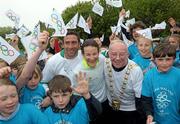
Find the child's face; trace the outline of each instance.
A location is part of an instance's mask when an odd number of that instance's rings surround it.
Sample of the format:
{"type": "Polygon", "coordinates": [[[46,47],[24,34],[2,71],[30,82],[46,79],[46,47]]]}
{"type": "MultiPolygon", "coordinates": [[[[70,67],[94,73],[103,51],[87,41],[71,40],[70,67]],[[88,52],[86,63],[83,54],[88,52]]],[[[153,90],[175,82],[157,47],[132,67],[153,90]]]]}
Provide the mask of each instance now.
{"type": "Polygon", "coordinates": [[[179,46],[178,38],[172,37],[169,38],[169,42],[172,46],[173,44],[177,49],[179,46]]]}
{"type": "Polygon", "coordinates": [[[144,39],[142,38],[138,40],[138,44],[137,44],[140,54],[144,57],[149,57],[151,54],[151,41],[147,40],[149,39],[144,39]]]}
{"type": "Polygon", "coordinates": [[[52,92],[51,97],[53,101],[53,102],[57,108],[58,107],[60,109],[62,109],[66,107],[70,100],[70,98],[72,94],[71,92],[64,92],[66,93],[60,92],[52,92]]]}
{"type": "Polygon", "coordinates": [[[15,86],[9,85],[4,85],[0,86],[0,115],[4,117],[9,117],[15,110],[18,104],[18,94],[15,86]]]}
{"type": "Polygon", "coordinates": [[[175,26],[176,25],[176,21],[172,18],[170,18],[169,21],[168,21],[171,26],[175,26]]]}
{"type": "Polygon", "coordinates": [[[142,30],[142,28],[138,27],[134,29],[133,28],[132,35],[135,41],[137,41],[140,36],[136,31],[142,30]]]}
{"type": "Polygon", "coordinates": [[[93,68],[95,67],[98,60],[99,55],[98,48],[91,46],[86,46],[88,47],[84,47],[84,55],[83,55],[86,60],[88,65],[93,68]]]}
{"type": "Polygon", "coordinates": [[[40,81],[40,76],[36,73],[34,73],[32,78],[28,81],[27,87],[31,89],[35,89],[38,85],[38,84],[40,81]]]}
{"type": "Polygon", "coordinates": [[[165,56],[167,57],[163,57],[155,58],[155,62],[157,67],[160,72],[167,72],[172,66],[174,62],[174,58],[172,57],[171,57],[165,56]]]}

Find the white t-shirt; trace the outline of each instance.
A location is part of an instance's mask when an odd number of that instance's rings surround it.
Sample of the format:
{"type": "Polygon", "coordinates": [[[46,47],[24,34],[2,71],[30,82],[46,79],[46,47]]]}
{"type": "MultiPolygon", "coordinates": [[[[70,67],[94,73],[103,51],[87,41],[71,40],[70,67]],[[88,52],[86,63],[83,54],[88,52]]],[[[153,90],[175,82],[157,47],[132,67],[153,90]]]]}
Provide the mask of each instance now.
{"type": "MultiPolygon", "coordinates": [[[[95,68],[88,68],[84,66],[83,62],[79,63],[74,70],[74,74],[77,74],[81,71],[84,72],[86,72],[86,74],[89,79],[89,89],[90,91],[93,95],[97,99],[101,102],[103,102],[107,99],[106,90],[105,82],[104,71],[104,61],[105,57],[101,55],[100,54],[99,61],[96,66],[95,68]]],[[[77,83],[75,79],[75,75],[74,76],[74,81],[72,81],[77,83]]]]}
{"type": "MultiPolygon", "coordinates": [[[[122,71],[118,72],[114,71],[113,67],[112,66],[110,62],[110,65],[112,69],[112,79],[114,80],[113,83],[113,94],[116,99],[120,100],[120,109],[118,110],[127,111],[132,111],[136,110],[135,103],[135,97],[140,98],[141,94],[142,85],[143,77],[143,73],[140,67],[134,62],[130,60],[128,60],[128,64],[122,71]],[[129,64],[131,64],[135,65],[130,71],[130,73],[128,77],[128,81],[125,90],[122,91],[122,83],[124,79],[124,76],[127,70],[129,64]],[[120,91],[124,92],[123,95],[121,95],[120,91]]],[[[104,65],[105,72],[105,76],[106,84],[108,89],[107,92],[107,96],[111,107],[112,101],[110,89],[112,89],[110,86],[109,80],[110,80],[109,76],[109,72],[106,63],[104,65]]],[[[108,57],[107,59],[109,59],[108,57]]]]}
{"type": "Polygon", "coordinates": [[[65,75],[70,78],[70,79],[72,83],[72,76],[74,75],[72,70],[76,67],[76,65],[82,61],[82,55],[80,51],[78,51],[78,55],[75,58],[71,59],[67,59],[61,56],[60,53],[60,52],[51,57],[47,62],[44,69],[43,70],[43,77],[42,82],[46,82],[48,83],[54,76],[59,74],[64,75],[65,75]]]}

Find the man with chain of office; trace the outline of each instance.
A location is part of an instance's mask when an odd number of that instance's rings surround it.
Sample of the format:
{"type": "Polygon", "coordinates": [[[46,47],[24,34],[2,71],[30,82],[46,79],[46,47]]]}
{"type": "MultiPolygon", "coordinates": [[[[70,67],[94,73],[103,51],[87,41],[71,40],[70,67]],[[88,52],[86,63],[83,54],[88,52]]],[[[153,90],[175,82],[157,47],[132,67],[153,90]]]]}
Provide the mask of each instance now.
{"type": "Polygon", "coordinates": [[[109,120],[111,120],[114,122],[125,124],[145,124],[145,120],[142,116],[138,110],[141,108],[140,100],[142,84],[143,77],[143,73],[139,66],[134,62],[133,61],[128,59],[128,50],[126,45],[123,41],[119,40],[116,40],[111,43],[109,47],[109,58],[106,58],[104,66],[107,89],[107,95],[109,103],[112,109],[109,113],[109,120]]]}

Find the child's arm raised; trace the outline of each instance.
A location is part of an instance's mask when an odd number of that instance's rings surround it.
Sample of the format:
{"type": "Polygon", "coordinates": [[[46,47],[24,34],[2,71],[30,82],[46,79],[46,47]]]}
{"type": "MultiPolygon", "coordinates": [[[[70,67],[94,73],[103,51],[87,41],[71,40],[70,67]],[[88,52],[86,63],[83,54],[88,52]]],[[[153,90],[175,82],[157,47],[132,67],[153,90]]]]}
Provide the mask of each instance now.
{"type": "Polygon", "coordinates": [[[102,112],[102,107],[100,102],[91,94],[90,94],[89,90],[89,86],[88,81],[86,78],[86,73],[81,72],[80,71],[78,75],[76,75],[76,79],[78,83],[77,87],[72,89],[74,90],[74,91],[81,95],[85,98],[86,105],[88,110],[89,116],[91,121],[96,119],[98,115],[100,115],[102,112]]]}
{"type": "Polygon", "coordinates": [[[0,68],[0,78],[7,77],[7,79],[11,71],[11,68],[9,66],[5,66],[7,67],[0,68]]]}
{"type": "Polygon", "coordinates": [[[39,46],[28,61],[27,62],[24,67],[22,72],[18,78],[17,79],[16,84],[19,91],[29,80],[32,76],[36,65],[39,57],[40,57],[41,53],[45,50],[48,44],[48,40],[49,34],[47,31],[43,31],[40,35],[38,41],[39,46]]]}
{"type": "Polygon", "coordinates": [[[76,79],[78,84],[76,88],[73,88],[74,91],[82,96],[86,99],[89,99],[91,97],[89,91],[88,79],[86,79],[86,73],[81,72],[80,71],[78,75],[76,75],[76,79]]]}

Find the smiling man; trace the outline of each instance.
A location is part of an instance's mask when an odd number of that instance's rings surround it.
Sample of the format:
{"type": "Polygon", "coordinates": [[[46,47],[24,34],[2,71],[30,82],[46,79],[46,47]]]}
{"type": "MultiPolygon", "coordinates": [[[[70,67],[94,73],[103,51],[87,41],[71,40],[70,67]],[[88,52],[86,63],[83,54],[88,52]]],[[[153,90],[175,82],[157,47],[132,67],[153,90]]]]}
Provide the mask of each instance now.
{"type": "Polygon", "coordinates": [[[42,81],[44,82],[48,82],[50,80],[56,75],[60,74],[68,76],[71,80],[72,75],[73,75],[72,71],[75,66],[82,60],[82,56],[80,52],[79,54],[78,51],[80,47],[80,39],[78,34],[74,32],[68,32],[66,36],[64,38],[62,46],[63,46],[64,50],[61,51],[50,58],[47,62],[43,71],[43,77],[42,81]]]}
{"type": "Polygon", "coordinates": [[[140,101],[141,91],[143,76],[142,70],[140,68],[136,63],[129,59],[128,58],[128,49],[126,45],[123,41],[119,40],[112,42],[109,47],[109,58],[106,58],[104,66],[105,72],[105,77],[107,88],[107,96],[111,109],[111,113],[109,116],[109,120],[116,122],[118,122],[124,124],[144,124],[145,122],[138,111],[141,106],[140,105],[140,101]]]}

